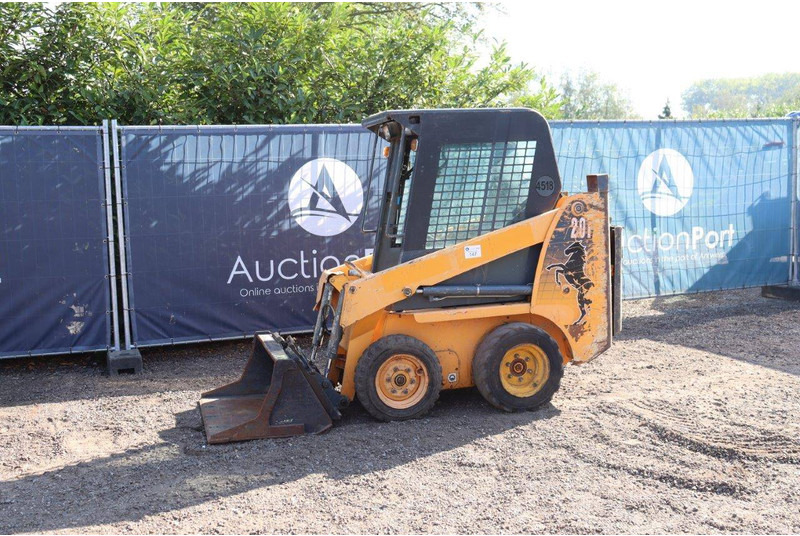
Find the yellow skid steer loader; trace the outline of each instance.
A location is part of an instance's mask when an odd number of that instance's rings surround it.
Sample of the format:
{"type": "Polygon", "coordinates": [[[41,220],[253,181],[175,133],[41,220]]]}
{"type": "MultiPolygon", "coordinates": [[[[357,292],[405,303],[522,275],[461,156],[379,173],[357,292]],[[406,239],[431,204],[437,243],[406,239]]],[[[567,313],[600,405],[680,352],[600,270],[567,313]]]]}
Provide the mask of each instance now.
{"type": "Polygon", "coordinates": [[[558,389],[565,362],[587,362],[610,347],[613,333],[619,329],[621,229],[609,227],[607,175],[589,175],[587,193],[563,194],[548,123],[538,112],[518,109],[414,110],[384,112],[367,118],[362,125],[387,142],[388,160],[375,235],[374,254],[323,272],[319,281],[315,307],[318,313],[309,356],[290,338],[275,333],[256,335],[253,353],[239,381],[203,394],[200,407],[209,444],[320,432],[328,430],[354,398],[375,418],[386,421],[418,418],[433,408],[441,390],[475,386],[490,404],[506,411],[531,410],[549,402],[558,389]]]}

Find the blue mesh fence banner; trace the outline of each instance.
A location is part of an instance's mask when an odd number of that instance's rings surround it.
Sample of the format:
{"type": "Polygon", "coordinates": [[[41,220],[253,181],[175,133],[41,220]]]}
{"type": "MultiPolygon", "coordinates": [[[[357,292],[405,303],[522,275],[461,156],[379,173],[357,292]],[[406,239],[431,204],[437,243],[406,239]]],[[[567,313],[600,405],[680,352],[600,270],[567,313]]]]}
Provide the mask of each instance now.
{"type": "MultiPolygon", "coordinates": [[[[360,208],[367,203],[367,227],[373,227],[385,159],[376,158],[371,191],[367,192],[370,156],[383,148],[360,126],[260,126],[250,127],[122,127],[122,168],[126,215],[126,243],[134,340],[141,345],[241,336],[263,329],[302,330],[311,326],[314,288],[320,270],[369,251],[374,236],[361,234],[360,208]]],[[[624,296],[628,298],[785,283],[790,273],[792,229],[793,174],[797,165],[795,125],[789,120],[690,122],[552,122],[553,136],[566,191],[582,191],[587,173],[608,173],[611,177],[612,215],[615,224],[624,226],[624,296]]],[[[0,128],[0,357],[106,349],[109,345],[109,296],[103,180],[102,130],[98,128],[30,128],[0,128]]]]}
{"type": "Polygon", "coordinates": [[[613,224],[624,226],[623,296],[631,298],[785,283],[789,276],[792,234],[791,201],[792,124],[790,120],[704,121],[700,122],[555,122],[551,124],[558,161],[566,191],[585,190],[585,175],[593,173],[609,173],[613,224]]]}
{"type": "Polygon", "coordinates": [[[382,150],[372,134],[359,126],[277,126],[223,127],[120,127],[122,179],[125,201],[130,303],[133,339],[138,346],[244,336],[264,329],[305,330],[313,325],[315,314],[312,310],[319,272],[369,252],[374,235],[363,235],[361,209],[368,203],[367,227],[374,227],[379,188],[386,160],[375,157],[371,195],[367,191],[371,155],[382,150]]]}
{"type": "Polygon", "coordinates": [[[9,357],[106,349],[109,344],[109,298],[106,220],[103,169],[102,130],[98,128],[0,127],[0,357],[9,357]]]}
{"type": "MultiPolygon", "coordinates": [[[[134,342],[143,345],[243,336],[263,329],[302,330],[312,326],[315,287],[320,270],[370,250],[374,235],[362,235],[360,209],[368,201],[367,227],[373,227],[385,160],[377,157],[370,194],[366,192],[371,155],[383,147],[374,145],[374,136],[357,126],[256,126],[248,127],[121,127],[121,160],[126,208],[126,239],[134,342]]],[[[552,122],[553,136],[566,191],[584,191],[587,173],[610,174],[613,224],[624,226],[623,296],[629,298],[783,283],[788,280],[791,249],[791,122],[786,120],[690,122],[552,122]]]]}

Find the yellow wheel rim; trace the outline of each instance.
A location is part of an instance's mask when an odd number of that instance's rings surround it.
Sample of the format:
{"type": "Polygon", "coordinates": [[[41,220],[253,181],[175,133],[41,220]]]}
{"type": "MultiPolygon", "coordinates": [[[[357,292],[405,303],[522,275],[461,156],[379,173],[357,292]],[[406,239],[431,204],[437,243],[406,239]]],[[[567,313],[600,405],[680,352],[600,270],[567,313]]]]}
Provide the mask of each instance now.
{"type": "Polygon", "coordinates": [[[550,375],[550,365],[546,353],[538,346],[534,344],[521,344],[508,350],[501,361],[499,369],[499,374],[503,388],[510,394],[517,397],[523,398],[532,396],[541,390],[550,375]]]}
{"type": "Polygon", "coordinates": [[[423,399],[427,391],[430,380],[428,374],[427,369],[421,360],[415,356],[408,354],[393,354],[381,365],[375,378],[376,391],[381,401],[392,409],[405,409],[413,406],[423,399]]]}

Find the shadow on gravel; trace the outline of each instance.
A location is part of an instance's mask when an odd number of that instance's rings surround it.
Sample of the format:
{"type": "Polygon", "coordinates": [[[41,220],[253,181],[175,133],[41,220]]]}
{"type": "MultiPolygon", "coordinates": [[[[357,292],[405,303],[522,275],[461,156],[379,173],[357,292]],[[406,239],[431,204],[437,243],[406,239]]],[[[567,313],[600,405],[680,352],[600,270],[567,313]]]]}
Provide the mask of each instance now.
{"type": "Polygon", "coordinates": [[[4,383],[0,393],[0,407],[5,407],[119,396],[137,396],[168,391],[189,390],[205,391],[234,380],[240,375],[251,352],[252,339],[240,341],[207,342],[180,346],[142,349],[144,373],[138,376],[124,375],[112,378],[105,373],[106,369],[105,353],[80,354],[0,360],[0,380],[4,383]]]}
{"type": "MultiPolygon", "coordinates": [[[[475,390],[443,393],[440,402],[429,416],[421,420],[378,424],[357,404],[350,408],[342,421],[326,434],[278,440],[263,440],[212,446],[206,445],[198,409],[177,414],[175,427],[159,432],[163,442],[11,481],[0,482],[0,503],[6,513],[0,517],[0,533],[34,532],[70,529],[93,525],[140,520],[146,517],[211,501],[259,488],[266,488],[311,476],[339,480],[346,486],[349,478],[392,469],[438,453],[449,451],[478,440],[472,448],[480,448],[480,440],[532,422],[554,418],[561,412],[551,404],[536,412],[507,414],[490,407],[475,390]],[[88,502],[103,504],[86,508],[88,502]]],[[[475,465],[474,456],[464,459],[464,465],[475,465]]]]}
{"type": "Polygon", "coordinates": [[[741,361],[800,376],[800,361],[796,356],[795,338],[781,337],[777,326],[791,324],[783,316],[790,314],[800,322],[800,303],[763,298],[754,293],[752,299],[728,298],[732,295],[723,291],[710,293],[654,298],[651,308],[664,314],[624,317],[622,334],[618,335],[617,340],[635,340],[646,339],[710,352],[741,361]]]}
{"type": "MultiPolygon", "coordinates": [[[[0,394],[0,407],[122,396],[135,396],[181,390],[206,391],[234,380],[239,377],[251,352],[252,340],[218,342],[143,349],[144,375],[110,378],[105,375],[105,355],[101,353],[0,360],[0,379],[4,382],[0,394]]],[[[664,314],[633,316],[625,316],[619,340],[635,340],[646,339],[708,351],[735,359],[800,376],[800,360],[795,358],[796,350],[787,339],[776,332],[776,325],[789,325],[783,315],[792,314],[798,319],[793,325],[800,325],[800,303],[761,298],[754,289],[751,296],[743,299],[741,291],[725,291],[654,298],[649,308],[664,314]]],[[[623,314],[628,302],[623,302],[623,314]]]]}

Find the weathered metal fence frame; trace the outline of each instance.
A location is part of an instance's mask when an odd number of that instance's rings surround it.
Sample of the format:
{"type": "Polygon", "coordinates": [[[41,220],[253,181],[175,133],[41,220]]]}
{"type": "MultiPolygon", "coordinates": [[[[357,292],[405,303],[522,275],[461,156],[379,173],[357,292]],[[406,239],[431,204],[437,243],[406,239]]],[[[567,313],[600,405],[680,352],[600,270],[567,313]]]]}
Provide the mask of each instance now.
{"type": "Polygon", "coordinates": [[[128,350],[134,347],[132,342],[128,282],[129,273],[127,267],[127,235],[125,231],[126,215],[124,208],[122,177],[122,167],[120,156],[120,133],[117,119],[112,119],[111,125],[114,167],[114,200],[116,208],[117,224],[117,240],[120,263],[121,299],[124,334],[124,349],[128,350]]]}
{"type": "Polygon", "coordinates": [[[111,349],[116,351],[120,350],[119,318],[117,284],[118,279],[115,254],[116,235],[113,222],[114,218],[113,212],[114,206],[112,195],[112,165],[109,146],[110,140],[109,121],[104,119],[102,123],[103,141],[105,199],[107,237],[107,251],[109,266],[108,278],[110,287],[113,343],[111,349]]]}

